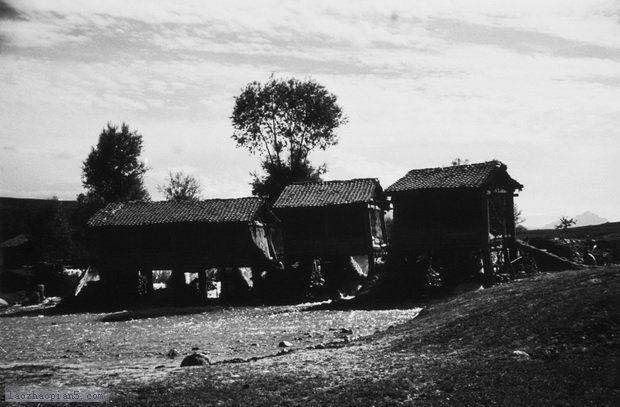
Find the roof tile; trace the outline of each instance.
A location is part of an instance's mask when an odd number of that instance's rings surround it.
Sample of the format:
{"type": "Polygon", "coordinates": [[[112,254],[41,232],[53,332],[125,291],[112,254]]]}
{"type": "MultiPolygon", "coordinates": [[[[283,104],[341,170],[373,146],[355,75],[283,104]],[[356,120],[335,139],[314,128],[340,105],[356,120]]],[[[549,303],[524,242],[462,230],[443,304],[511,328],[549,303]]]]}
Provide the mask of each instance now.
{"type": "Polygon", "coordinates": [[[224,199],[215,199],[192,202],[173,202],[169,201],[151,202],[134,201],[125,203],[115,203],[109,204],[103,209],[97,212],[88,222],[88,226],[92,227],[109,226],[132,226],[158,224],[183,223],[210,223],[233,222],[250,222],[256,220],[260,209],[265,204],[261,198],[248,197],[250,198],[224,199]]]}
{"type": "Polygon", "coordinates": [[[506,171],[506,166],[498,161],[490,161],[481,163],[444,167],[420,169],[415,169],[410,171],[403,177],[386,189],[386,193],[391,193],[415,190],[434,189],[483,188],[500,176],[503,181],[508,183],[511,187],[522,190],[523,186],[509,176],[506,171]]]}
{"type": "Polygon", "coordinates": [[[343,205],[360,202],[369,202],[375,199],[380,195],[382,190],[378,180],[370,178],[315,182],[287,185],[274,204],[274,208],[279,209],[284,208],[317,207],[343,205]]]}

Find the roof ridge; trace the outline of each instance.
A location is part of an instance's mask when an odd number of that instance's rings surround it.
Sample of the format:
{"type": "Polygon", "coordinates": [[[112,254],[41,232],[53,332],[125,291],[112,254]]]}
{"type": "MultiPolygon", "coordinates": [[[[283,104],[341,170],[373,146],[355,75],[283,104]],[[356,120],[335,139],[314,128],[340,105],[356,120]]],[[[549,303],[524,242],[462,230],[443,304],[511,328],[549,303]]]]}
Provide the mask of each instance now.
{"type": "Polygon", "coordinates": [[[356,178],[340,180],[331,180],[309,181],[305,181],[293,182],[287,185],[306,185],[311,184],[332,183],[342,183],[356,181],[363,181],[367,180],[379,182],[378,178],[368,177],[364,177],[366,178],[356,178]]]}
{"type": "Polygon", "coordinates": [[[149,201],[139,200],[120,202],[111,202],[107,205],[112,204],[120,205],[129,204],[194,204],[206,202],[226,201],[245,200],[251,199],[256,200],[260,200],[265,198],[251,196],[246,197],[232,198],[212,198],[197,200],[189,200],[173,201],[169,200],[149,201]]]}
{"type": "Polygon", "coordinates": [[[386,189],[387,194],[398,192],[427,189],[478,188],[484,187],[492,180],[499,176],[511,187],[518,189],[522,189],[522,185],[510,177],[507,172],[507,166],[499,160],[492,160],[484,162],[451,166],[420,169],[414,169],[409,171],[386,189]]]}
{"type": "Polygon", "coordinates": [[[475,167],[486,166],[492,164],[499,164],[498,167],[505,164],[498,160],[491,160],[489,161],[481,162],[477,163],[473,163],[454,165],[438,167],[432,167],[413,169],[408,171],[408,173],[420,171],[437,170],[462,168],[465,167],[475,167]]]}

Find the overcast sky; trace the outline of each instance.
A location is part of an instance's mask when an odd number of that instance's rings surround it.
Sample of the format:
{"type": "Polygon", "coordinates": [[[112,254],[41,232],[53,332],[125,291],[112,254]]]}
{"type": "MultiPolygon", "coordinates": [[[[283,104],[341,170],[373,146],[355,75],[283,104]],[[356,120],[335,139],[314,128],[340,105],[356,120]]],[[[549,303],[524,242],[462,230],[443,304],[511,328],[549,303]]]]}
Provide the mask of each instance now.
{"type": "Polygon", "coordinates": [[[589,210],[612,221],[620,221],[620,2],[612,0],[554,1],[300,1],[0,0],[0,196],[73,199],[81,192],[81,165],[107,122],[126,122],[144,136],[144,155],[151,169],[145,179],[154,200],[163,198],[156,190],[170,170],[191,173],[202,181],[205,198],[250,196],[250,172],[259,168],[259,159],[234,146],[230,117],[235,97],[250,80],[266,81],[271,76],[315,79],[336,95],[350,122],[338,130],[340,144],[310,157],[314,164],[328,163],[328,179],[378,177],[385,188],[411,169],[444,166],[457,156],[477,163],[497,158],[508,165],[509,174],[526,186],[517,199],[529,227],[540,226],[565,215],[573,216],[589,210]]]}

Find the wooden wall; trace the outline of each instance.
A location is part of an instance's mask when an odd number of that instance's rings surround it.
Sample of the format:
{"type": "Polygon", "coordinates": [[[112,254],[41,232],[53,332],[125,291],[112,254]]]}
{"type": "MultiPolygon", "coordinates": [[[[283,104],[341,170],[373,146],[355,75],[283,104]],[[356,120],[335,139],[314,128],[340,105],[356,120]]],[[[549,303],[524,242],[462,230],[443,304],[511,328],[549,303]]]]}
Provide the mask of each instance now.
{"type": "MultiPolygon", "coordinates": [[[[277,213],[283,221],[285,254],[289,259],[300,257],[307,257],[316,258],[335,255],[362,255],[372,252],[373,231],[372,223],[383,222],[382,211],[370,209],[366,203],[331,207],[282,209],[277,213]],[[374,217],[370,213],[374,211],[374,217]]],[[[383,240],[383,234],[379,237],[383,240]]]]}
{"type": "Polygon", "coordinates": [[[156,269],[189,269],[231,266],[238,267],[254,265],[263,253],[263,248],[268,247],[266,241],[257,246],[254,240],[264,238],[264,234],[256,233],[252,237],[251,228],[258,227],[242,223],[230,223],[226,224],[186,224],[154,225],[135,227],[99,227],[92,231],[98,253],[99,262],[106,267],[156,269]]]}
{"type": "Polygon", "coordinates": [[[486,241],[488,233],[487,220],[488,213],[486,196],[483,191],[475,190],[457,190],[447,191],[428,191],[393,196],[392,200],[394,212],[394,220],[392,244],[396,250],[405,250],[416,248],[424,249],[448,246],[475,247],[486,241]]]}
{"type": "Polygon", "coordinates": [[[497,190],[492,193],[482,190],[447,190],[412,192],[393,196],[394,220],[392,244],[396,250],[425,249],[448,247],[473,248],[488,244],[489,233],[505,236],[508,240],[514,240],[514,204],[512,191],[497,190]]]}

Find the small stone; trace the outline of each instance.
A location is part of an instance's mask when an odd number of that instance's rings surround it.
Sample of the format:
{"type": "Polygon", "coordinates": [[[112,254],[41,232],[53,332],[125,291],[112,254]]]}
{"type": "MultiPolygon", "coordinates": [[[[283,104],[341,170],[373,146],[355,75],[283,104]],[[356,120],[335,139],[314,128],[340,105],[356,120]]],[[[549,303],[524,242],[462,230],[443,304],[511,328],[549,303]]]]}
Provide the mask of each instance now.
{"type": "Polygon", "coordinates": [[[210,365],[210,362],[207,356],[203,354],[199,353],[194,353],[184,358],[180,365],[181,367],[194,366],[206,366],[210,365]]]}
{"type": "Polygon", "coordinates": [[[516,350],[512,352],[513,356],[514,356],[519,359],[526,360],[527,360],[531,359],[531,355],[526,352],[521,350],[516,350]]]}
{"type": "Polygon", "coordinates": [[[338,331],[342,334],[353,334],[353,330],[352,329],[342,328],[338,331]]]}
{"type": "Polygon", "coordinates": [[[193,348],[192,346],[192,351],[198,351],[200,348],[198,346],[194,346],[193,348]]]}
{"type": "Polygon", "coordinates": [[[324,344],[322,343],[317,344],[314,348],[317,349],[324,349],[326,348],[324,344]]]}
{"type": "Polygon", "coordinates": [[[294,345],[290,342],[286,341],[281,341],[278,345],[278,347],[291,347],[294,345]]]}
{"type": "Polygon", "coordinates": [[[154,368],[156,369],[161,369],[167,367],[164,365],[159,365],[154,368]]]}
{"type": "Polygon", "coordinates": [[[173,348],[171,348],[167,353],[166,355],[167,357],[172,359],[178,356],[179,356],[179,354],[177,350],[173,348]]]}

